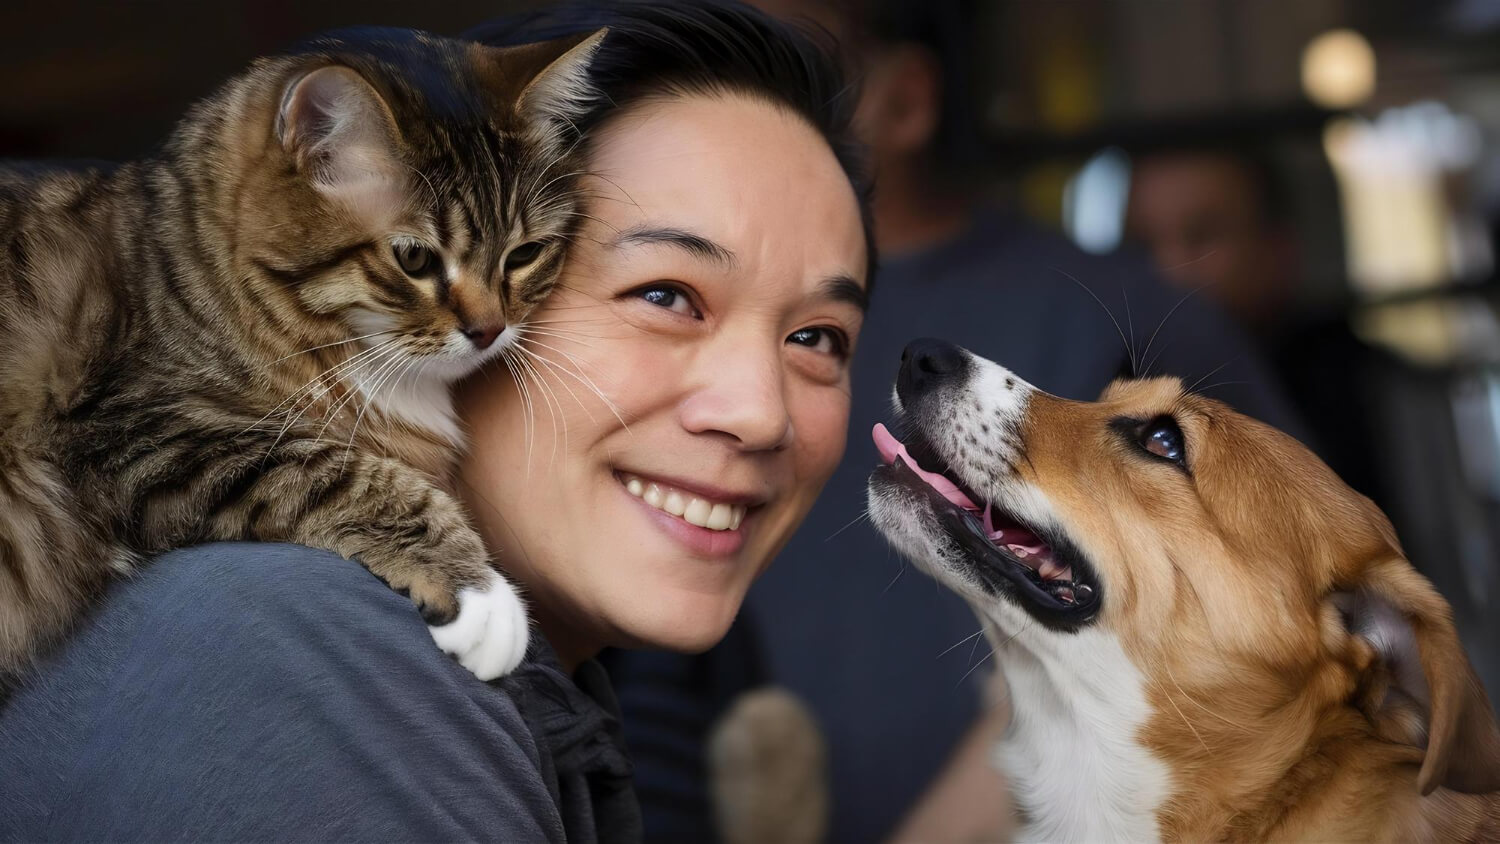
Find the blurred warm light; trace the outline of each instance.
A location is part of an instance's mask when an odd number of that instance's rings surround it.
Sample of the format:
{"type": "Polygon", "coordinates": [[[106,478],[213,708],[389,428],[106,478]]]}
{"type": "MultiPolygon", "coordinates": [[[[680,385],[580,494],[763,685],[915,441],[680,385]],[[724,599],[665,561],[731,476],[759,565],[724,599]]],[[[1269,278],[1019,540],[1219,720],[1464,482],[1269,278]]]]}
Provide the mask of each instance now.
{"type": "Polygon", "coordinates": [[[1489,307],[1474,307],[1474,300],[1456,299],[1430,299],[1386,304],[1362,309],[1353,320],[1353,328],[1364,340],[1394,350],[1410,361],[1427,366],[1436,367],[1493,360],[1500,347],[1500,320],[1489,307]]]}
{"type": "Polygon", "coordinates": [[[1368,100],[1374,92],[1376,76],[1375,54],[1368,41],[1357,32],[1347,29],[1339,29],[1323,33],[1309,42],[1302,55],[1301,72],[1303,90],[1314,103],[1330,109],[1344,109],[1354,107],[1368,100]]]}
{"type": "Polygon", "coordinates": [[[1360,119],[1341,119],[1330,122],[1324,133],[1325,151],[1338,179],[1344,216],[1349,277],[1356,287],[1368,296],[1436,286],[1450,277],[1447,242],[1448,214],[1437,172],[1430,158],[1407,142],[1411,139],[1360,119]]]}
{"type": "Polygon", "coordinates": [[[1425,101],[1383,111],[1373,120],[1357,117],[1331,120],[1324,131],[1324,148],[1339,185],[1346,237],[1349,279],[1361,293],[1372,298],[1489,275],[1494,266],[1486,235],[1471,216],[1454,207],[1445,185],[1448,175],[1471,168],[1479,158],[1480,131],[1471,117],[1453,112],[1441,103],[1425,101]]]}
{"type": "Polygon", "coordinates": [[[1044,125],[1057,132],[1068,133],[1083,129],[1096,120],[1100,109],[1099,75],[1093,58],[1084,46],[1071,37],[1062,37],[1049,40],[1041,52],[1036,80],[1039,114],[1044,125]]]}

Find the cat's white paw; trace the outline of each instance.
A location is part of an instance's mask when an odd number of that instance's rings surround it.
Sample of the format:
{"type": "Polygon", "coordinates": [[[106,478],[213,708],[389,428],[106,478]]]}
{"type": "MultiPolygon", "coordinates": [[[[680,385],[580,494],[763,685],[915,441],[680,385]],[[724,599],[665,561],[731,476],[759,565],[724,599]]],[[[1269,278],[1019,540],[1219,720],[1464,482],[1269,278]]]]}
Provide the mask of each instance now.
{"type": "Polygon", "coordinates": [[[428,628],[440,650],[456,657],[461,664],[482,680],[491,680],[509,673],[517,667],[524,657],[529,639],[529,628],[525,605],[511,584],[497,573],[492,572],[488,583],[483,587],[466,588],[458,594],[459,609],[457,617],[450,623],[428,628]]]}

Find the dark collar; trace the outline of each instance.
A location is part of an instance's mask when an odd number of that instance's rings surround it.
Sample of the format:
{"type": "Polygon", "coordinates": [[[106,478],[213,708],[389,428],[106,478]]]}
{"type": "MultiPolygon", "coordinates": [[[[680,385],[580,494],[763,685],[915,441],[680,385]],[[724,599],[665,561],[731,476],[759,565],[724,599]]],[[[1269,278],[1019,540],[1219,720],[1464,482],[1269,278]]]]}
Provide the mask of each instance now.
{"type": "Polygon", "coordinates": [[[632,782],[632,767],[620,728],[620,710],[605,669],[594,659],[582,663],[570,678],[549,643],[535,632],[526,659],[511,675],[499,681],[516,702],[542,754],[543,770],[559,806],[570,841],[635,841],[641,838],[641,815],[632,782]]]}

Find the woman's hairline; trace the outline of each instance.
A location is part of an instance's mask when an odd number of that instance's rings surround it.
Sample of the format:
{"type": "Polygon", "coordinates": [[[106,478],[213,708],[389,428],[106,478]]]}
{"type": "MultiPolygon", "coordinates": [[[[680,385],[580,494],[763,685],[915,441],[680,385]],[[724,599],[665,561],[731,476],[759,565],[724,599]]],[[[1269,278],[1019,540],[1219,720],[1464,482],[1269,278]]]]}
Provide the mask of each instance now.
{"type": "MultiPolygon", "coordinates": [[[[749,85],[739,85],[717,80],[698,82],[671,80],[662,83],[654,90],[637,94],[626,104],[612,108],[585,132],[580,147],[586,167],[595,158],[598,142],[619,124],[653,106],[683,102],[696,97],[719,100],[741,97],[749,101],[762,103],[796,120],[811,132],[832,158],[850,192],[856,216],[863,222],[864,213],[859,192],[861,187],[840,160],[838,151],[814,120],[805,115],[793,104],[772,92],[749,85]]],[[[862,283],[869,288],[874,266],[866,266],[862,283]]]]}

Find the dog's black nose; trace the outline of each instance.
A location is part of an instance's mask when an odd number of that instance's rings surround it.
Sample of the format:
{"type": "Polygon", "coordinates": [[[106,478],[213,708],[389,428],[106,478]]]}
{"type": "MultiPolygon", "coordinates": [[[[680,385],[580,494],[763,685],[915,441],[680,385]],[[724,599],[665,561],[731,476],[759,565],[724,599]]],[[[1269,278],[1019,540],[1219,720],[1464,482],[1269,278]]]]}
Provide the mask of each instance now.
{"type": "Polygon", "coordinates": [[[941,340],[929,338],[923,338],[912,341],[905,347],[897,380],[897,391],[903,402],[908,402],[940,383],[951,380],[963,373],[968,364],[967,356],[961,348],[941,340]]]}

